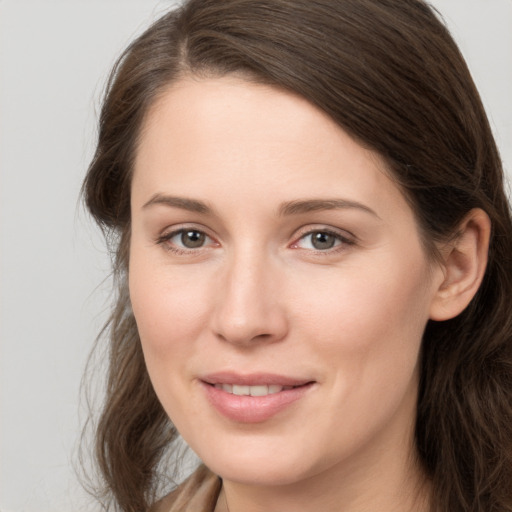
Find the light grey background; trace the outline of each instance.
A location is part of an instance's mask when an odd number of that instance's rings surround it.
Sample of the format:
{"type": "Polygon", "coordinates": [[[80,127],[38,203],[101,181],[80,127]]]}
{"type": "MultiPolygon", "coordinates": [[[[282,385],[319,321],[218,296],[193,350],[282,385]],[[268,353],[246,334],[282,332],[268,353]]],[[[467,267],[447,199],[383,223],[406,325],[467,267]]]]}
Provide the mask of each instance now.
{"type": "MultiPolygon", "coordinates": [[[[78,204],[79,188],[93,150],[99,98],[110,66],[125,44],[159,14],[174,3],[170,0],[0,0],[0,389],[0,511],[5,512],[67,512],[92,508],[77,483],[71,466],[80,426],[79,386],[84,364],[93,340],[103,322],[108,302],[108,259],[100,237],[78,204]]],[[[508,172],[512,171],[512,0],[436,0],[432,3],[443,13],[467,59],[488,111],[508,172]]]]}

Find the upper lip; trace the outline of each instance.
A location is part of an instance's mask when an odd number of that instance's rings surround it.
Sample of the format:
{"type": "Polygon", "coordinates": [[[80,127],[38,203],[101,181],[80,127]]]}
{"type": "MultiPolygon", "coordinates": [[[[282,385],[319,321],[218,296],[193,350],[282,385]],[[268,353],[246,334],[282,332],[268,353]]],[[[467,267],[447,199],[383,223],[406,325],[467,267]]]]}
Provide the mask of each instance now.
{"type": "Polygon", "coordinates": [[[259,373],[241,374],[233,372],[218,372],[205,375],[201,377],[201,381],[211,384],[253,385],[270,385],[293,386],[301,386],[313,382],[313,380],[308,378],[300,378],[270,373],[259,373]]]}

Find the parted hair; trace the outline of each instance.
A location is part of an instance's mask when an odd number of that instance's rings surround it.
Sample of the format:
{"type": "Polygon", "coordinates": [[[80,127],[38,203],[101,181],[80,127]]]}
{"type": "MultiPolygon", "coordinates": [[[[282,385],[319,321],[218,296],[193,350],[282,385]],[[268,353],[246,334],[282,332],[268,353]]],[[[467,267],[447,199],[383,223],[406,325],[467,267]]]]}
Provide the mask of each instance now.
{"type": "Polygon", "coordinates": [[[111,74],[101,109],[97,147],[83,186],[84,203],[104,231],[114,255],[116,297],[111,316],[98,342],[108,344],[108,371],[105,398],[95,432],[95,452],[103,486],[97,493],[107,509],[129,512],[147,511],[155,499],[163,460],[170,456],[177,433],[154,393],[146,368],[126,283],[129,260],[131,177],[141,126],[149,109],[168,86],[184,76],[222,76],[232,73],[299,94],[328,115],[361,144],[379,153],[414,211],[426,252],[435,257],[434,243],[453,237],[461,220],[473,208],[481,208],[490,216],[492,227],[488,264],[482,285],[469,306],[458,316],[445,322],[428,322],[420,355],[420,382],[415,435],[417,455],[431,484],[433,512],[512,512],[512,226],[500,158],[482,103],[464,60],[438,13],[424,0],[190,0],[157,20],[123,52],[111,74]]]}

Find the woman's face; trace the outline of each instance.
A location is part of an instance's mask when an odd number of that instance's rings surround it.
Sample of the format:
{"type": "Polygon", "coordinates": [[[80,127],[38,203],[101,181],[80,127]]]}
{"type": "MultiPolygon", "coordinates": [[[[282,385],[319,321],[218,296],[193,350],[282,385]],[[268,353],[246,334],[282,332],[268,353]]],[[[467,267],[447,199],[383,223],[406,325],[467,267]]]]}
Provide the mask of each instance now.
{"type": "Polygon", "coordinates": [[[423,250],[413,213],[378,156],[355,142],[327,116],[300,97],[269,87],[227,77],[207,80],[184,79],[168,89],[149,112],[137,151],[132,192],[132,226],[129,272],[130,295],[149,373],[159,400],[183,437],[212,470],[228,480],[250,483],[289,484],[330,471],[348,474],[404,460],[411,454],[418,380],[418,351],[433,300],[443,273],[429,262],[423,250]]]}

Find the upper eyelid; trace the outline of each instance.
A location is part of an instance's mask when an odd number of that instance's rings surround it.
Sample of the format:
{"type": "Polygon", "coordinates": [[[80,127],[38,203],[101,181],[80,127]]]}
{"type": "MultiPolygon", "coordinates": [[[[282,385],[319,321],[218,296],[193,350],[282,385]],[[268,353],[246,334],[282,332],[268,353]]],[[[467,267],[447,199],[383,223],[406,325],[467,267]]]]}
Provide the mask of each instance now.
{"type": "Polygon", "coordinates": [[[194,223],[183,223],[181,224],[171,225],[159,231],[157,238],[159,238],[179,233],[180,232],[188,230],[193,230],[201,232],[211,238],[216,238],[211,234],[211,230],[204,226],[200,224],[194,223]]]}
{"type": "Polygon", "coordinates": [[[351,232],[345,229],[337,228],[332,226],[317,224],[319,225],[312,224],[314,225],[308,224],[310,225],[305,225],[295,231],[293,238],[296,240],[313,233],[320,232],[324,232],[338,236],[341,238],[349,238],[354,241],[358,238],[351,232]]]}

